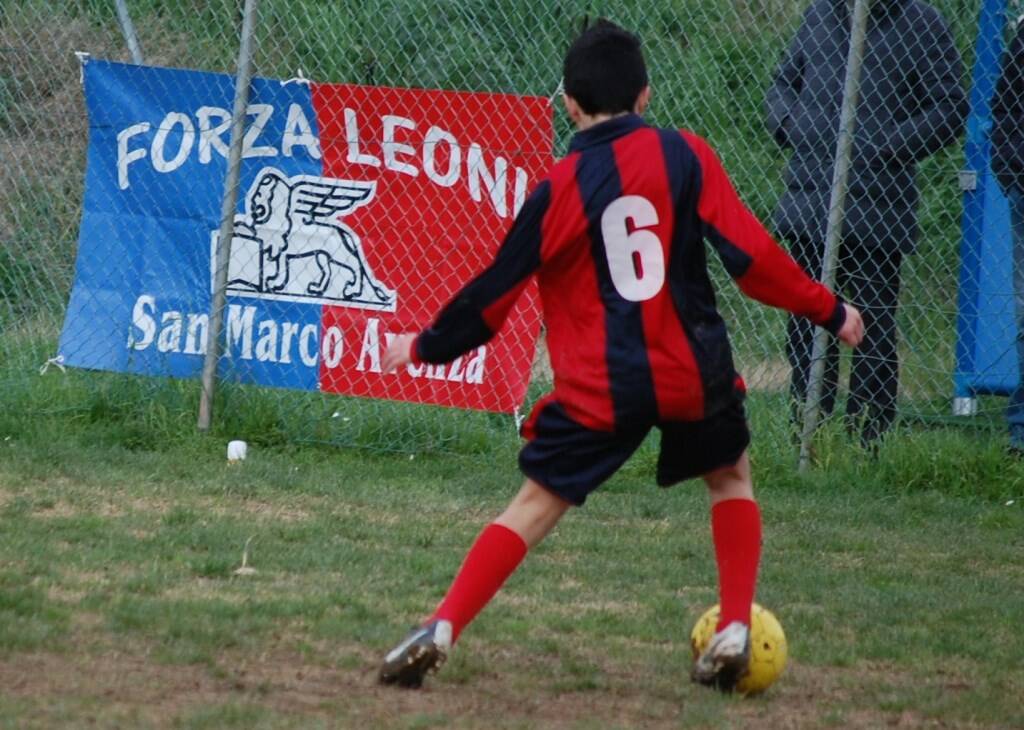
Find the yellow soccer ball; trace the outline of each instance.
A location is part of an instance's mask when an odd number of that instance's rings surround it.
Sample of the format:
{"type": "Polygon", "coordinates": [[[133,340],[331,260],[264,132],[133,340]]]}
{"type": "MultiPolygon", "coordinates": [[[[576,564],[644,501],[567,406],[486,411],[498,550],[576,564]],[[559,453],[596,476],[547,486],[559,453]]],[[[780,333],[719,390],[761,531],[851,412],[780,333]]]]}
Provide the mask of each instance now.
{"type": "MultiPolygon", "coordinates": [[[[751,618],[751,656],[748,674],[741,679],[737,685],[737,691],[744,695],[760,693],[774,683],[782,673],[786,664],[788,653],[787,641],[780,623],[772,613],[758,604],[753,603],[751,618]]],[[[719,605],[715,604],[698,619],[691,633],[691,647],[694,660],[698,657],[713,637],[719,617],[719,605]]]]}

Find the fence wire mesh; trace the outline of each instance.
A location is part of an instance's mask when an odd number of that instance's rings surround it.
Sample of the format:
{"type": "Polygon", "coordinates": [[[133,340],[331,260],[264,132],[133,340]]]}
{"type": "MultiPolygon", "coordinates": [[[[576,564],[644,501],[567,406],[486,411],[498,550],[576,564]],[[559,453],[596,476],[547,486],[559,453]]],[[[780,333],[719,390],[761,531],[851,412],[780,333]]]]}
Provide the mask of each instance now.
{"type": "MultiPolygon", "coordinates": [[[[850,4],[843,0],[717,0],[713,2],[640,1],[635,3],[375,0],[354,4],[292,0],[258,1],[254,42],[254,102],[277,80],[302,79],[331,84],[526,95],[553,100],[553,154],[564,155],[573,130],[558,106],[562,57],[574,35],[597,17],[608,17],[641,36],[655,95],[647,119],[655,125],[692,128],[715,146],[744,200],[804,266],[820,274],[849,36],[850,4]]],[[[868,27],[837,283],[845,299],[863,308],[871,340],[855,357],[829,355],[823,409],[871,434],[897,423],[946,422],[954,394],[970,398],[976,415],[956,422],[1001,429],[1005,387],[961,383],[957,328],[966,294],[988,291],[985,308],[971,300],[980,317],[1013,309],[1008,226],[981,231],[981,219],[964,224],[965,122],[983,0],[874,0],[868,27]],[[960,250],[969,236],[987,237],[1004,257],[981,256],[968,267],[960,250]]],[[[39,378],[38,368],[56,354],[74,278],[87,146],[87,123],[76,50],[98,59],[131,60],[113,0],[7,0],[0,9],[0,383],[21,407],[79,413],[108,409],[174,424],[195,420],[198,382],[79,370],[39,378]]],[[[544,156],[521,143],[539,130],[510,128],[510,118],[466,113],[464,138],[436,160],[423,123],[414,122],[390,159],[421,175],[470,174],[450,158],[457,145],[465,166],[470,142],[481,140],[480,215],[456,219],[442,206],[411,213],[396,195],[378,197],[381,215],[365,221],[355,242],[340,228],[338,244],[364,253],[331,283],[309,254],[292,283],[321,300],[330,294],[386,311],[389,297],[408,284],[388,272],[403,270],[398,253],[376,252],[388,216],[417,216],[412,225],[446,241],[450,254],[427,265],[436,274],[419,314],[438,309],[456,282],[445,279],[482,267],[490,251],[472,243],[510,222],[486,205],[497,157],[544,156]]],[[[233,359],[246,372],[219,385],[215,425],[255,440],[317,440],[384,449],[477,452],[515,441],[513,420],[506,415],[230,382],[259,380],[260,358],[233,359]]],[[[139,96],[215,100],[146,131],[147,153],[172,166],[190,128],[196,163],[226,171],[226,146],[243,3],[126,1],[146,64],[213,73],[153,78],[139,96]]],[[[729,324],[737,367],[749,386],[748,408],[763,443],[774,449],[793,449],[795,398],[805,387],[811,329],[745,299],[713,261],[720,306],[729,324]]],[[[153,307],[152,349],[201,354],[210,301],[179,293],[177,330],[153,307]]],[[[210,234],[219,227],[220,194],[182,175],[173,195],[149,202],[177,217],[179,203],[203,196],[210,234]]],[[[239,259],[258,204],[259,183],[240,186],[233,277],[241,281],[260,258],[239,259]]],[[[1017,335],[1014,317],[992,317],[987,323],[991,351],[976,368],[1005,368],[1017,335]]],[[[147,248],[147,227],[109,219],[99,234],[128,252],[147,248]]],[[[524,409],[549,388],[551,376],[542,345],[534,361],[524,409]]],[[[278,318],[292,324],[294,364],[302,364],[302,318],[283,295],[278,318]]],[[[353,125],[339,106],[328,121],[347,155],[353,125]]],[[[301,181],[299,173],[262,181],[266,195],[292,194],[301,181]]],[[[417,393],[445,393],[445,377],[422,371],[417,393]]],[[[366,138],[358,153],[383,163],[388,143],[366,138]]],[[[498,377],[487,384],[506,401],[518,392],[498,377]]],[[[111,317],[101,296],[83,305],[97,318],[111,317]]],[[[138,328],[119,356],[142,356],[138,328]]],[[[386,117],[386,103],[370,100],[359,113],[386,117]]],[[[279,361],[288,355],[279,339],[263,343],[279,361]]],[[[241,338],[245,308],[226,314],[241,338]]],[[[514,209],[514,175],[510,176],[504,204],[514,209]]],[[[332,193],[358,206],[358,189],[332,193]]],[[[250,346],[258,351],[262,334],[256,319],[250,346]]],[[[124,130],[124,118],[93,122],[124,130]]],[[[99,290],[116,291],[126,283],[110,279],[99,290]]],[[[984,184],[990,172],[976,169],[975,184],[984,184]]],[[[437,98],[422,96],[427,116],[437,98]]],[[[183,375],[168,358],[168,374],[183,375]]],[[[128,267],[150,266],[141,256],[128,267]]]]}

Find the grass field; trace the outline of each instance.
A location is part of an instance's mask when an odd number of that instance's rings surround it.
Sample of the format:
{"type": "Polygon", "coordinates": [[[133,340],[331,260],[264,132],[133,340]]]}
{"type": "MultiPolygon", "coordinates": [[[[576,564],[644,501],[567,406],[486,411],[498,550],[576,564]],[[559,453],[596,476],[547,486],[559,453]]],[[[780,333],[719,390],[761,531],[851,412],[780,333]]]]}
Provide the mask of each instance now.
{"type": "Polygon", "coordinates": [[[818,450],[825,469],[803,478],[791,469],[791,455],[755,448],[754,458],[765,521],[765,548],[759,600],[777,612],[790,636],[791,663],[781,682],[762,697],[743,700],[716,695],[688,683],[688,627],[716,596],[704,491],[695,484],[660,492],[649,483],[655,452],[647,447],[583,509],[568,516],[465,635],[444,670],[420,693],[385,689],[373,684],[378,659],[441,595],[478,528],[498,511],[517,486],[513,442],[483,458],[389,455],[313,447],[256,447],[242,466],[224,463],[224,438],[169,433],[139,420],[125,439],[125,414],[33,415],[13,407],[0,415],[0,727],[508,727],[1009,728],[1024,725],[1024,640],[1020,632],[1024,575],[1024,465],[1007,462],[996,442],[944,430],[902,434],[873,461],[834,434],[818,450]],[[254,575],[236,576],[246,543],[254,575]]]}
{"type": "MultiPolygon", "coordinates": [[[[753,310],[727,287],[720,301],[737,322],[737,349],[746,375],[760,367],[749,403],[755,431],[753,458],[766,528],[759,600],[778,615],[789,634],[791,663],[781,681],[761,698],[721,697],[689,684],[689,627],[716,596],[706,498],[696,483],[662,492],[651,485],[656,450],[650,443],[582,510],[570,514],[466,633],[444,670],[419,693],[378,688],[373,677],[382,654],[439,600],[479,528],[499,511],[518,486],[511,419],[230,385],[221,387],[213,435],[195,435],[196,384],[75,371],[36,376],[36,368],[54,353],[73,271],[86,141],[75,51],[124,58],[113,3],[103,0],[3,0],[0,14],[0,728],[493,728],[1024,728],[1024,464],[1006,459],[999,399],[985,400],[984,429],[906,418],[873,459],[829,423],[817,444],[815,472],[798,476],[785,423],[782,318],[753,310]],[[249,440],[250,460],[230,468],[223,459],[227,439],[249,440]],[[347,450],[304,442],[331,442],[379,449],[347,450]],[[244,553],[255,573],[238,576],[244,553]]],[[[767,217],[778,195],[784,158],[762,128],[763,91],[807,0],[637,0],[633,3],[488,0],[372,0],[361,4],[263,0],[255,61],[258,74],[287,79],[299,69],[323,81],[553,94],[563,48],[585,19],[605,14],[643,32],[657,87],[651,121],[691,126],[715,143],[755,212],[767,217]]],[[[907,263],[901,315],[904,415],[947,413],[953,357],[959,238],[958,146],[931,159],[922,167],[922,234],[917,257],[907,263]]],[[[129,1],[148,62],[222,71],[232,68],[237,52],[238,2],[129,1]]],[[[970,64],[978,0],[938,0],[970,64]]],[[[564,150],[569,125],[557,115],[557,150],[564,150]]]]}

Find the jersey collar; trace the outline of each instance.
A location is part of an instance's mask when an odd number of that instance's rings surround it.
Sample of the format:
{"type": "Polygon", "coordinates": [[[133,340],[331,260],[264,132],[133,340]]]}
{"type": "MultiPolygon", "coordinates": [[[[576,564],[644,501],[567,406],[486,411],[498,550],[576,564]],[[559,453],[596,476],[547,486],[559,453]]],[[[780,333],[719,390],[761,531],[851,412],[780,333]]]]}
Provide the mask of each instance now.
{"type": "Polygon", "coordinates": [[[569,152],[581,151],[602,144],[606,144],[637,129],[648,126],[641,117],[631,113],[606,120],[574,135],[570,143],[569,152]]]}

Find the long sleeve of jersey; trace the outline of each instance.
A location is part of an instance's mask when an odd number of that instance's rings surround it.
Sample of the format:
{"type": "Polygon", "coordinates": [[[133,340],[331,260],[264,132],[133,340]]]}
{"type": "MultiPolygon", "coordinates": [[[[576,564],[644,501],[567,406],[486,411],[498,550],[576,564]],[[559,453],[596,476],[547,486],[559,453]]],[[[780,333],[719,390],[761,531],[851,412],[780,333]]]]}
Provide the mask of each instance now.
{"type": "Polygon", "coordinates": [[[705,239],[713,246],[728,272],[746,296],[768,305],[787,310],[796,315],[804,317],[836,334],[843,325],[846,311],[837,297],[823,285],[811,279],[795,261],[778,245],[760,222],[741,200],[716,154],[704,139],[684,131],[683,135],[700,162],[702,179],[697,211],[705,239]]]}
{"type": "Polygon", "coordinates": [[[433,323],[416,338],[412,352],[414,360],[431,363],[449,362],[468,351],[487,342],[500,330],[513,306],[540,265],[541,225],[550,203],[550,184],[546,181],[540,184],[526,200],[504,240],[493,262],[459,291],[441,311],[433,323]]]}

